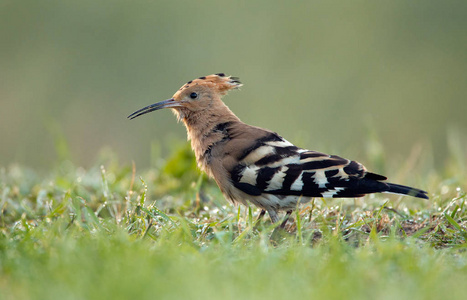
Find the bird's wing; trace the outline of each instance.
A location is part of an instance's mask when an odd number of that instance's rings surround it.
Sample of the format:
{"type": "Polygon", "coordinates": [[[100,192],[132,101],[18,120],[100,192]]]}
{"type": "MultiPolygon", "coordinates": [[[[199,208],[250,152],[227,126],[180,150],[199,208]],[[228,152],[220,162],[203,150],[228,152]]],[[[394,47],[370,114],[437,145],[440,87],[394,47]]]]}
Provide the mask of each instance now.
{"type": "Polygon", "coordinates": [[[369,193],[382,191],[386,188],[386,184],[379,181],[387,177],[367,172],[363,164],[336,156],[299,148],[274,133],[270,133],[244,150],[237,163],[230,173],[231,180],[235,187],[250,195],[260,195],[264,193],[279,195],[295,195],[309,197],[357,197],[369,193]]]}

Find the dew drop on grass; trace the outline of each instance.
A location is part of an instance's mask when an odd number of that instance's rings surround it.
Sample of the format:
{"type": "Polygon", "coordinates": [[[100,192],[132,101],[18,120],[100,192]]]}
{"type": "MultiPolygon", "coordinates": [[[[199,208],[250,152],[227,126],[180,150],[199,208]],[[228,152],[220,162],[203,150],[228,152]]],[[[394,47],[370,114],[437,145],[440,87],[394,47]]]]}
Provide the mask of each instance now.
{"type": "Polygon", "coordinates": [[[449,187],[445,185],[443,185],[441,189],[441,194],[443,194],[443,195],[448,193],[449,191],[449,187]]]}

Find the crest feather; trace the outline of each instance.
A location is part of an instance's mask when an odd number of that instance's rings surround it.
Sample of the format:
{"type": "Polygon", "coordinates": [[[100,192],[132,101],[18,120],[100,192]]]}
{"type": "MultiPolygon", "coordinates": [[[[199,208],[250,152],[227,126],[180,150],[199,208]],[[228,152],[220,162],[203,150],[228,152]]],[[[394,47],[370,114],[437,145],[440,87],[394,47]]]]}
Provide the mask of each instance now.
{"type": "Polygon", "coordinates": [[[188,82],[180,88],[180,92],[186,89],[195,85],[205,86],[211,89],[217,90],[221,94],[226,94],[229,90],[238,88],[243,86],[238,77],[227,76],[223,73],[218,73],[210,75],[207,76],[203,76],[188,82]]]}

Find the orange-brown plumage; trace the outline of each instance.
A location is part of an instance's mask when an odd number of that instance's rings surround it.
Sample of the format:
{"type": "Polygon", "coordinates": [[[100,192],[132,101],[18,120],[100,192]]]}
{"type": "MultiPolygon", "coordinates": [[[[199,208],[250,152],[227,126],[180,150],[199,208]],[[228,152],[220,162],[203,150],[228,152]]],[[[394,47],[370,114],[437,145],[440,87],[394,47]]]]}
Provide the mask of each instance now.
{"type": "Polygon", "coordinates": [[[201,77],[200,77],[188,82],[184,85],[174,94],[173,98],[178,99],[180,98],[180,94],[187,90],[190,90],[190,87],[198,86],[202,86],[220,94],[221,95],[225,95],[229,90],[240,87],[242,85],[236,77],[227,76],[222,73],[215,74],[201,77]]]}

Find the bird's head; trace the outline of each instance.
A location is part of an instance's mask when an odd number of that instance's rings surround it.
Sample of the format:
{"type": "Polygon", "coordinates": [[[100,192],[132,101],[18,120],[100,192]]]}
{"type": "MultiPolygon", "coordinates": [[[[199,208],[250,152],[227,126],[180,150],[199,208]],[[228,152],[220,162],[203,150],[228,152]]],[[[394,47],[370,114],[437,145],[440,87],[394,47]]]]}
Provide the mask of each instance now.
{"type": "Polygon", "coordinates": [[[215,102],[220,100],[221,96],[225,95],[229,90],[241,87],[242,85],[238,78],[236,77],[227,76],[222,73],[215,74],[201,77],[188,82],[184,85],[174,94],[172,98],[150,105],[139,110],[128,116],[128,118],[133,119],[147,113],[165,108],[172,108],[175,112],[179,119],[184,119],[188,116],[196,112],[208,109],[217,103],[215,102]]]}

